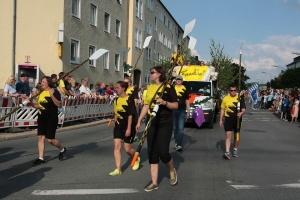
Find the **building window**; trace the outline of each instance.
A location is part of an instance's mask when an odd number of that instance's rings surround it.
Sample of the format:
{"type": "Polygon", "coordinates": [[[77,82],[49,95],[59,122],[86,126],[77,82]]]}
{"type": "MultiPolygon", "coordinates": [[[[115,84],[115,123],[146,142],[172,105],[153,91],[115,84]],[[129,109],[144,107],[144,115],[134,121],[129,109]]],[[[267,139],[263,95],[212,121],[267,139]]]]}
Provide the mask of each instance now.
{"type": "Polygon", "coordinates": [[[120,71],[120,54],[115,54],[115,71],[120,71]]]}
{"type": "Polygon", "coordinates": [[[148,35],[152,35],[152,23],[148,21],[147,24],[146,30],[148,35]]]}
{"type": "MultiPolygon", "coordinates": [[[[96,48],[95,46],[89,45],[89,57],[95,52],[96,48]]],[[[93,67],[97,66],[95,64],[95,60],[89,60],[89,66],[93,67]]]]}
{"type": "Polygon", "coordinates": [[[79,53],[80,46],[80,42],[78,40],[72,39],[71,38],[70,54],[70,62],[73,63],[79,63],[79,59],[80,53],[79,55],[80,51],[79,53]]]}
{"type": "Polygon", "coordinates": [[[104,21],[104,31],[105,31],[109,33],[110,31],[110,14],[106,13],[105,12],[104,21]]]}
{"type": "Polygon", "coordinates": [[[104,54],[103,55],[103,69],[109,69],[109,52],[108,52],[104,54]]]}
{"type": "Polygon", "coordinates": [[[93,4],[91,4],[90,11],[90,24],[94,26],[97,26],[97,6],[96,6],[93,4]]]}
{"type": "Polygon", "coordinates": [[[136,17],[137,17],[142,20],[143,8],[143,4],[142,0],[137,0],[135,1],[136,3],[136,7],[135,5],[136,9],[136,17]]]}
{"type": "Polygon", "coordinates": [[[140,50],[142,47],[142,31],[137,28],[135,30],[135,47],[139,48],[140,50]]]}
{"type": "Polygon", "coordinates": [[[164,17],[162,10],[160,8],[159,13],[159,18],[162,23],[163,21],[163,15],[164,17]]]}
{"type": "Polygon", "coordinates": [[[163,34],[160,30],[159,32],[159,40],[162,44],[163,42],[163,34]]]}
{"type": "Polygon", "coordinates": [[[121,22],[118,20],[116,20],[116,36],[119,37],[121,36],[121,22]]]}
{"type": "Polygon", "coordinates": [[[121,5],[122,4],[122,0],[117,0],[117,2],[121,5]]]}
{"type": "Polygon", "coordinates": [[[81,4],[80,0],[72,0],[71,10],[72,8],[71,13],[72,11],[72,16],[79,18],[80,18],[80,2],[81,4]]]}
{"type": "Polygon", "coordinates": [[[151,60],[152,54],[152,49],[149,47],[148,47],[144,50],[146,50],[146,58],[147,60],[151,60]]]}
{"type": "Polygon", "coordinates": [[[145,75],[145,83],[150,83],[150,72],[146,72],[145,75]]]}
{"type": "Polygon", "coordinates": [[[178,34],[178,30],[175,26],[175,35],[177,38],[178,34]]]}
{"type": "Polygon", "coordinates": [[[157,32],[157,18],[155,16],[155,29],[157,32]]]}
{"type": "Polygon", "coordinates": [[[148,8],[152,11],[153,11],[153,0],[148,0],[147,3],[148,8]]]}
{"type": "Polygon", "coordinates": [[[156,48],[156,39],[154,39],[154,51],[156,48]]]}

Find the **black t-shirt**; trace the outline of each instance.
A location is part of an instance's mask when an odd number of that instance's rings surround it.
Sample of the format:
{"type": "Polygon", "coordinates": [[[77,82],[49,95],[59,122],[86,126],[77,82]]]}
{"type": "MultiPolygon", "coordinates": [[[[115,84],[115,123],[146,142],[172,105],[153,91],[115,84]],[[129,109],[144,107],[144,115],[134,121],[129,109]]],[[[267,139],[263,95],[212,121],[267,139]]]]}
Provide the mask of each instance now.
{"type": "Polygon", "coordinates": [[[178,110],[186,110],[186,100],[189,100],[189,95],[187,91],[185,86],[183,85],[179,87],[176,84],[175,86],[175,90],[177,95],[178,105],[178,110]]]}
{"type": "MultiPolygon", "coordinates": [[[[153,83],[153,84],[150,85],[147,90],[147,94],[145,100],[144,99],[144,104],[149,105],[150,109],[148,112],[149,116],[150,115],[156,103],[156,99],[158,99],[161,94],[162,90],[164,86],[161,87],[157,93],[151,105],[150,104],[151,101],[153,97],[160,85],[157,85],[153,83]]],[[[172,121],[172,110],[171,110],[164,105],[160,105],[158,111],[156,115],[156,121],[163,122],[167,122],[172,121]]],[[[167,84],[164,93],[162,97],[163,100],[170,102],[178,102],[176,92],[173,86],[167,84]]]]}
{"type": "MultiPolygon", "coordinates": [[[[41,93],[38,97],[38,98],[37,102],[40,107],[39,112],[40,115],[57,115],[58,113],[58,108],[54,103],[51,97],[50,96],[50,92],[45,90],[41,92],[41,93]]],[[[59,101],[61,100],[61,96],[58,90],[54,90],[54,94],[53,94],[55,98],[59,101]]]]}
{"type": "Polygon", "coordinates": [[[130,96],[130,97],[134,99],[138,99],[138,92],[137,88],[133,87],[130,88],[126,90],[126,94],[130,96]]]}
{"type": "Polygon", "coordinates": [[[63,80],[65,85],[66,90],[69,90],[67,91],[71,90],[71,86],[69,82],[67,80],[63,80]]]}
{"type": "MultiPolygon", "coordinates": [[[[133,100],[128,96],[124,97],[119,97],[114,100],[114,112],[117,118],[117,120],[115,123],[117,128],[118,128],[123,131],[125,131],[127,130],[128,122],[128,116],[132,115],[133,117],[135,110],[135,105],[133,100]]],[[[132,125],[134,125],[133,122],[132,125]]]]}

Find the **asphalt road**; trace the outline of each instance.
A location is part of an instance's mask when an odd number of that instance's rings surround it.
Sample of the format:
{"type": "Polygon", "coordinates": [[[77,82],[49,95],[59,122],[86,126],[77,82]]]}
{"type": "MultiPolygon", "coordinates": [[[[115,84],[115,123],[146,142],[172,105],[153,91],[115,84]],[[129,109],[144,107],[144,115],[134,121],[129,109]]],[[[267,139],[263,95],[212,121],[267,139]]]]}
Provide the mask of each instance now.
{"type": "MultiPolygon", "coordinates": [[[[139,171],[133,171],[130,166],[131,159],[123,152],[123,175],[115,177],[111,177],[107,174],[115,169],[113,150],[112,126],[108,128],[106,124],[57,134],[57,138],[68,150],[64,161],[58,161],[58,150],[47,143],[45,154],[46,164],[34,167],[30,164],[37,158],[37,137],[0,142],[0,199],[132,199],[217,199],[228,200],[241,199],[245,200],[262,199],[266,200],[299,199],[300,189],[300,159],[299,155],[300,139],[299,124],[293,124],[280,120],[270,112],[266,110],[253,111],[249,108],[244,117],[240,139],[239,157],[226,160],[221,157],[224,150],[224,131],[216,123],[213,129],[190,127],[185,127],[184,150],[180,154],[173,149],[174,142],[172,138],[170,149],[178,175],[179,183],[175,186],[171,186],[169,182],[169,175],[166,167],[160,163],[159,182],[159,189],[148,193],[143,190],[150,182],[149,166],[146,153],[147,149],[146,144],[141,153],[141,165],[139,171]]],[[[138,143],[133,143],[135,149],[138,143]]]]}

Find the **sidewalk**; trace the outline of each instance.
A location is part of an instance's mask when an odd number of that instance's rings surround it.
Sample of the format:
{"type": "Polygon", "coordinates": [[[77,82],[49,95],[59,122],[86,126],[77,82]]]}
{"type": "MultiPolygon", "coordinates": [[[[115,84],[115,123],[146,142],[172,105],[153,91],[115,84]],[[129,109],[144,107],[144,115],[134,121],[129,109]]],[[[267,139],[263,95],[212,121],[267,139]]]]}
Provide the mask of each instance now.
{"type": "MultiPolygon", "coordinates": [[[[32,131],[28,131],[16,133],[5,133],[1,132],[0,135],[0,142],[25,138],[37,136],[37,130],[30,130],[32,131]]],[[[70,125],[63,127],[57,129],[56,133],[59,133],[68,131],[75,130],[88,127],[95,126],[108,123],[109,119],[100,119],[99,121],[95,121],[87,123],[76,124],[74,125],[70,125]]]]}

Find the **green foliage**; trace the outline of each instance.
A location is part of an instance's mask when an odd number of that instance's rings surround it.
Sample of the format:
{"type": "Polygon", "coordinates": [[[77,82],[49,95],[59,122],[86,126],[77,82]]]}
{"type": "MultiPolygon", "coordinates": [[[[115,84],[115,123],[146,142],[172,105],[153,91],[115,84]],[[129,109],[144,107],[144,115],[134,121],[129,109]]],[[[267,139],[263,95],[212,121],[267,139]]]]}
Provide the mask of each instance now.
{"type": "Polygon", "coordinates": [[[220,44],[215,44],[215,42],[212,38],[211,40],[210,53],[212,58],[211,59],[211,63],[215,63],[215,68],[217,73],[218,71],[218,87],[223,91],[227,91],[229,86],[229,85],[233,83],[236,77],[235,78],[234,68],[232,65],[232,58],[230,58],[223,53],[223,51],[224,47],[221,47],[220,44]]]}
{"type": "MultiPolygon", "coordinates": [[[[272,88],[278,89],[279,88],[290,88],[299,87],[300,85],[300,78],[299,80],[300,74],[300,68],[296,68],[292,69],[289,69],[285,71],[281,71],[283,72],[277,77],[271,80],[271,84],[272,88]]],[[[266,84],[269,86],[269,83],[266,84]]]]}
{"type": "Polygon", "coordinates": [[[207,102],[214,97],[210,96],[200,101],[195,101],[195,102],[190,104],[190,106],[191,108],[195,108],[199,107],[200,104],[203,104],[207,102]]]}

